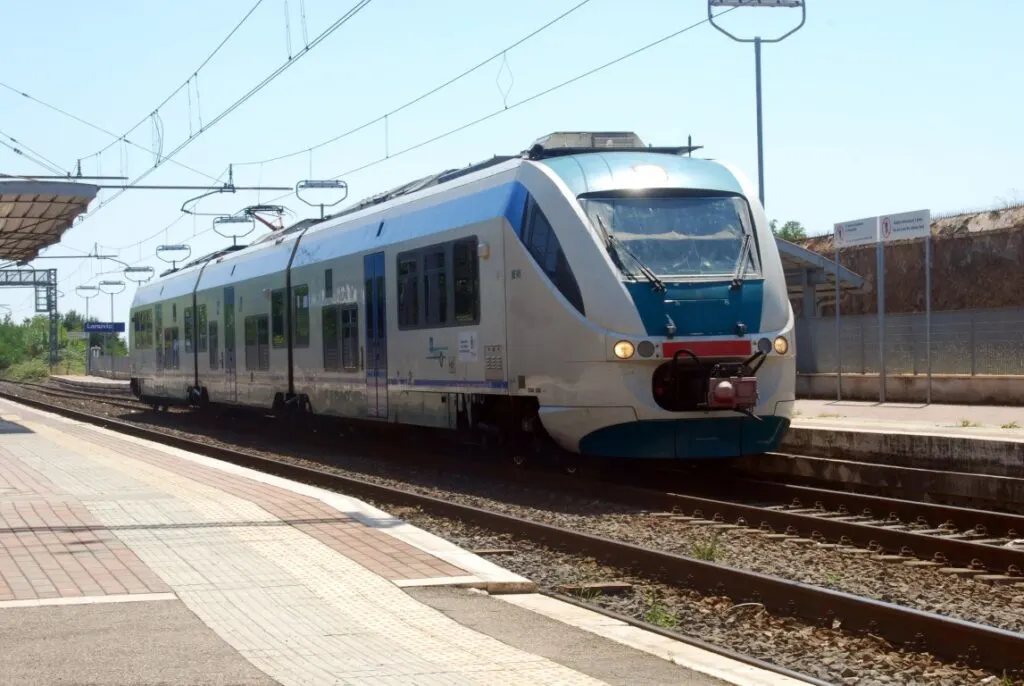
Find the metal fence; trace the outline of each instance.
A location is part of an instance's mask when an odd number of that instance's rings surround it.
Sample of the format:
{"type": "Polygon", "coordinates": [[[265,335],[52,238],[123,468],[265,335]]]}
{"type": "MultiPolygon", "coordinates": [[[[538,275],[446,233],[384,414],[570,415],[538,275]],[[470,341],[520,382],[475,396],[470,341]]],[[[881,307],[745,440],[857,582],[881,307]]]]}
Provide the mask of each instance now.
{"type": "MultiPolygon", "coordinates": [[[[939,374],[984,375],[1024,375],[1024,308],[933,311],[931,339],[932,373],[939,374]]],[[[927,345],[924,313],[909,314],[886,314],[885,319],[885,358],[886,374],[925,374],[927,370],[927,345]]],[[[840,316],[842,373],[847,374],[877,374],[879,370],[879,323],[877,314],[840,316]]],[[[800,373],[836,373],[836,317],[797,319],[797,366],[800,373]]]]}
{"type": "Polygon", "coordinates": [[[92,355],[88,356],[89,363],[88,374],[113,379],[130,379],[131,375],[131,361],[130,357],[124,356],[113,356],[102,354],[94,356],[92,355]]]}

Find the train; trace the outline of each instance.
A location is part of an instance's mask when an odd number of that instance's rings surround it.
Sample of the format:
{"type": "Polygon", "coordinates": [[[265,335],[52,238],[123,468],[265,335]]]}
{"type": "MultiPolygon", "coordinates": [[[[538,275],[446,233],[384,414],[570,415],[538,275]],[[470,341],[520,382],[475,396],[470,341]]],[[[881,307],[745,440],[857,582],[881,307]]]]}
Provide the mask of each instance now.
{"type": "Polygon", "coordinates": [[[139,286],[132,302],[129,332],[132,393],[158,410],[173,404],[238,406],[263,409],[282,417],[314,417],[467,436],[520,464],[540,456],[574,464],[587,460],[720,460],[776,450],[789,426],[795,398],[794,318],[778,248],[754,187],[732,164],[693,156],[694,146],[657,147],[645,144],[634,132],[567,132],[544,135],[522,152],[430,175],[317,219],[305,219],[262,236],[249,244],[216,251],[139,286]]]}

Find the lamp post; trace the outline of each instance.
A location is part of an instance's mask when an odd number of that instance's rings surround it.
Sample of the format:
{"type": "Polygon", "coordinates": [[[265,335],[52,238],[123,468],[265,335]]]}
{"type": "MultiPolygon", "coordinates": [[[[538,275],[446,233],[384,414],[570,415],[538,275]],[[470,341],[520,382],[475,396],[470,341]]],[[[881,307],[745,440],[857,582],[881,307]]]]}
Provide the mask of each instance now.
{"type": "MultiPolygon", "coordinates": [[[[110,295],[110,322],[114,323],[114,296],[124,291],[127,287],[125,282],[121,280],[105,280],[99,282],[98,286],[101,291],[110,295]]],[[[111,365],[113,365],[113,352],[109,343],[109,334],[107,334],[108,346],[107,344],[108,354],[111,359],[111,365]]],[[[113,371],[113,366],[110,370],[113,371]]]]}
{"type": "MultiPolygon", "coordinates": [[[[89,300],[99,294],[99,290],[97,286],[91,285],[81,285],[76,287],[76,294],[80,297],[85,300],[85,315],[83,323],[83,330],[85,330],[85,325],[89,320],[89,300]]],[[[85,363],[85,373],[89,375],[91,364],[90,350],[91,336],[86,333],[85,354],[86,358],[85,363]]]]}
{"type": "Polygon", "coordinates": [[[759,201],[764,208],[764,178],[762,120],[761,52],[761,43],[778,43],[794,33],[804,25],[806,18],[806,6],[804,0],[708,0],[708,20],[716,29],[738,42],[748,43],[753,41],[755,50],[756,104],[758,171],[759,193],[759,201]],[[746,6],[757,7],[768,7],[801,8],[801,22],[796,27],[779,37],[770,39],[764,39],[759,36],[752,39],[739,38],[722,27],[715,23],[711,9],[716,6],[737,8],[746,6]]]}
{"type": "Polygon", "coordinates": [[[99,294],[99,289],[95,286],[87,285],[76,286],[76,294],[85,300],[86,304],[85,309],[85,320],[87,323],[89,316],[89,300],[99,294]]]}

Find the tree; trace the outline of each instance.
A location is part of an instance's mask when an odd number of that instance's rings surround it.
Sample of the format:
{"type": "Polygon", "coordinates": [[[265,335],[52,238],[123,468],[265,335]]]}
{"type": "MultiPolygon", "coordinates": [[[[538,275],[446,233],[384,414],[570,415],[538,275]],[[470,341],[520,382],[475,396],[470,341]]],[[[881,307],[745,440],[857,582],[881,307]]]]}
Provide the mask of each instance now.
{"type": "Polygon", "coordinates": [[[807,237],[805,229],[799,221],[791,220],[787,221],[781,228],[777,228],[777,220],[773,219],[770,222],[770,227],[774,235],[779,238],[792,242],[804,239],[807,237]]]}

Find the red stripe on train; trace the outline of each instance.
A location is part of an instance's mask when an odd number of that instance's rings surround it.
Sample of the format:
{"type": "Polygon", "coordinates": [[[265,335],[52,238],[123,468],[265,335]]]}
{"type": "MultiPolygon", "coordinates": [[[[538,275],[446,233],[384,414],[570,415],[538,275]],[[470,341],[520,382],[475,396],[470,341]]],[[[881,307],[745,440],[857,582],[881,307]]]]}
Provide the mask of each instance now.
{"type": "Polygon", "coordinates": [[[676,351],[683,350],[689,350],[699,357],[709,356],[714,357],[721,357],[736,356],[745,357],[751,355],[753,350],[753,343],[749,340],[694,340],[688,341],[663,342],[663,356],[670,359],[676,351]]]}

